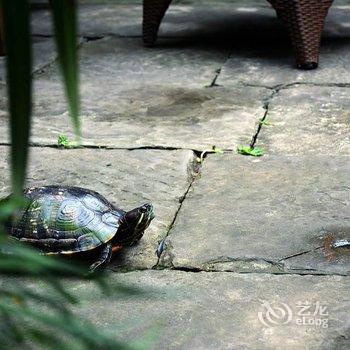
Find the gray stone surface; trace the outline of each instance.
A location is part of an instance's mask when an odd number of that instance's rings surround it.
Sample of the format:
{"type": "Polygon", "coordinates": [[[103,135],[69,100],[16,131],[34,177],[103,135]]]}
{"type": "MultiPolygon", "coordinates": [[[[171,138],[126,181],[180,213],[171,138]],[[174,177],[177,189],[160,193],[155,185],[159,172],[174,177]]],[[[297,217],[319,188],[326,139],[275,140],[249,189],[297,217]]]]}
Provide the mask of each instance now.
{"type": "Polygon", "coordinates": [[[131,342],[140,341],[142,348],[159,349],[281,349],[346,349],[349,344],[349,334],[350,320],[348,311],[350,303],[349,293],[350,281],[348,277],[332,276],[317,277],[313,276],[277,276],[266,274],[202,273],[167,271],[145,271],[123,274],[112,274],[109,280],[145,290],[145,295],[107,297],[102,295],[89,283],[74,284],[70,289],[77,293],[82,302],[79,313],[87,317],[94,323],[112,335],[131,342]],[[316,312],[316,316],[305,317],[305,323],[317,319],[328,320],[328,327],[308,325],[297,325],[301,305],[310,302],[310,307],[306,312],[316,312]],[[266,308],[262,305],[263,301],[270,303],[278,317],[270,315],[274,325],[267,320],[266,308]],[[285,317],[275,308],[280,307],[287,312],[287,308],[280,303],[289,305],[291,318],[285,317]],[[316,308],[318,303],[326,307],[326,315],[320,315],[316,308]],[[260,312],[266,326],[259,319],[260,312]]]}
{"type": "MultiPolygon", "coordinates": [[[[269,39],[285,37],[285,33],[273,10],[266,1],[233,2],[223,1],[211,1],[197,1],[180,4],[174,1],[167,11],[159,32],[159,38],[166,38],[173,37],[199,39],[199,38],[208,39],[212,37],[219,39],[225,39],[228,48],[237,40],[243,43],[246,39],[250,40],[267,38],[269,39]]],[[[112,1],[101,4],[95,1],[89,4],[80,4],[78,20],[79,20],[79,35],[91,37],[110,35],[125,36],[130,37],[141,36],[142,5],[129,2],[112,1]]],[[[337,1],[331,9],[327,21],[324,33],[325,37],[345,38],[349,34],[348,17],[349,5],[337,1]]],[[[46,10],[33,11],[32,20],[32,33],[36,35],[52,35],[52,29],[50,13],[46,10]]]]}
{"type": "MultiPolygon", "coordinates": [[[[239,84],[248,84],[268,86],[272,87],[283,84],[300,83],[315,83],[320,84],[329,83],[346,84],[350,83],[350,74],[347,68],[350,64],[349,57],[349,40],[350,28],[349,21],[350,5],[339,4],[341,5],[332,7],[328,16],[323,35],[324,39],[321,47],[320,64],[318,70],[310,71],[302,71],[298,70],[293,66],[294,58],[291,49],[290,43],[287,39],[282,28],[268,28],[261,24],[261,31],[266,38],[258,43],[256,40],[248,45],[245,43],[239,44],[223,67],[217,83],[221,85],[228,86],[239,84]],[[274,29],[278,31],[279,35],[273,33],[274,29]]],[[[257,37],[253,33],[253,40],[257,37]]]]}
{"type": "MultiPolygon", "coordinates": [[[[254,124],[264,113],[261,101],[268,92],[264,89],[250,89],[244,92],[240,89],[204,89],[205,85],[210,85],[224,59],[224,53],[212,47],[162,47],[151,50],[143,48],[137,39],[121,39],[108,37],[100,40],[85,43],[80,51],[81,57],[81,82],[83,134],[85,144],[90,145],[121,147],[159,146],[184,148],[205,149],[214,145],[231,148],[249,138],[254,129],[254,124]]],[[[33,128],[32,141],[41,144],[56,144],[58,134],[65,133],[71,136],[63,90],[57,67],[53,66],[48,69],[46,73],[39,76],[35,83],[34,123],[33,128]]],[[[1,128],[1,139],[8,142],[7,137],[5,112],[7,104],[3,97],[1,104],[3,116],[0,120],[1,128]]]]}
{"type": "MultiPolygon", "coordinates": [[[[234,149],[238,144],[248,143],[255,129],[255,124],[264,114],[263,99],[269,92],[264,89],[256,88],[243,89],[204,88],[200,89],[191,87],[186,84],[182,87],[172,86],[166,82],[162,85],[142,86],[133,87],[108,78],[104,79],[101,70],[99,79],[93,77],[85,79],[82,73],[82,113],[83,141],[85,145],[92,145],[129,148],[151,146],[186,148],[202,150],[215,146],[234,149]]],[[[33,142],[41,144],[57,144],[57,138],[60,133],[66,133],[71,139],[72,133],[61,85],[56,75],[53,82],[50,77],[40,77],[36,84],[32,138],[33,142]]],[[[6,111],[7,105],[4,99],[0,102],[0,138],[5,141],[8,137],[6,111]]]]}
{"type": "MultiPolygon", "coordinates": [[[[114,261],[114,267],[119,266],[129,269],[134,268],[150,268],[158,261],[155,253],[160,239],[166,234],[178,208],[179,202],[189,185],[189,168],[193,159],[193,154],[189,151],[175,151],[141,150],[130,151],[122,150],[93,150],[89,149],[69,150],[60,150],[49,148],[31,148],[31,160],[28,175],[28,186],[38,186],[52,184],[58,184],[87,187],[100,193],[113,203],[125,210],[129,210],[146,202],[154,203],[156,217],[143,238],[137,246],[126,249],[118,254],[114,261]]],[[[7,195],[9,191],[9,183],[8,147],[0,147],[0,171],[3,175],[0,180],[0,197],[7,195]]]]}
{"type": "Polygon", "coordinates": [[[165,45],[154,48],[144,48],[138,39],[105,37],[101,39],[85,43],[80,51],[81,61],[81,80],[82,84],[86,83],[95,84],[94,86],[109,85],[111,89],[119,91],[131,85],[135,88],[140,85],[166,84],[172,86],[178,86],[185,85],[189,87],[203,87],[210,84],[214,78],[216,71],[227,57],[227,51],[211,47],[205,47],[197,45],[185,45],[177,44],[174,40],[174,45],[165,45]]]}
{"type": "MultiPolygon", "coordinates": [[[[57,56],[56,51],[55,44],[52,38],[32,37],[32,41],[33,45],[32,47],[33,57],[33,72],[36,72],[55,60],[57,56]]],[[[0,83],[5,82],[6,78],[6,57],[0,57],[0,83]]]]}
{"type": "MultiPolygon", "coordinates": [[[[204,38],[219,35],[227,38],[231,35],[238,37],[238,30],[244,25],[252,34],[254,27],[258,26],[272,33],[271,28],[275,28],[276,23],[274,11],[268,7],[267,2],[263,1],[258,4],[251,3],[247,4],[241,3],[237,5],[229,4],[222,2],[209,2],[204,5],[199,3],[182,5],[172,4],[168,10],[160,28],[159,37],[164,38],[174,37],[198,39],[200,37],[204,38]]],[[[111,3],[102,5],[98,4],[80,5],[79,16],[79,34],[85,36],[95,36],[112,35],[132,37],[141,37],[142,9],[140,5],[111,3]]],[[[37,35],[52,35],[51,17],[47,10],[34,12],[32,23],[33,33],[37,35]]]]}
{"type": "Polygon", "coordinates": [[[230,155],[208,156],[205,162],[201,177],[195,184],[183,204],[174,227],[170,232],[167,241],[167,248],[162,257],[162,264],[179,267],[248,272],[305,272],[350,274],[350,252],[339,253],[330,260],[324,250],[327,235],[332,235],[332,240],[350,237],[349,185],[350,157],[326,157],[322,156],[304,157],[266,156],[260,159],[230,155]],[[301,256],[311,251],[309,258],[301,256]],[[291,258],[301,253],[300,257],[291,258]]]}
{"type": "MultiPolygon", "coordinates": [[[[283,26],[277,19],[275,13],[266,1],[232,2],[189,2],[191,3],[170,6],[160,28],[158,44],[161,48],[164,44],[167,48],[192,47],[212,48],[217,51],[224,50],[230,52],[230,58],[224,65],[216,83],[226,86],[241,84],[250,84],[268,86],[273,86],[298,82],[323,84],[324,83],[350,83],[350,74],[347,68],[349,64],[349,39],[350,29],[349,21],[350,5],[345,1],[336,1],[329,12],[323,34],[324,40],[321,51],[320,68],[316,71],[302,72],[294,68],[294,59],[290,42],[283,26]]],[[[81,5],[79,13],[80,28],[79,33],[84,36],[97,37],[111,34],[124,37],[141,37],[142,7],[139,5],[126,5],[122,1],[117,3],[81,5]]],[[[45,11],[39,11],[34,14],[33,25],[33,33],[41,35],[51,35],[50,15],[45,11]]],[[[140,39],[137,44],[142,45],[140,39]]]]}
{"type": "Polygon", "coordinates": [[[306,83],[323,84],[327,83],[334,84],[350,84],[350,75],[347,67],[350,63],[349,58],[349,46],[343,43],[332,42],[323,44],[321,51],[319,70],[307,71],[297,70],[294,65],[294,57],[289,47],[281,51],[280,43],[277,47],[266,48],[266,45],[260,50],[255,47],[242,53],[241,55],[232,55],[222,68],[217,84],[224,86],[234,86],[238,84],[274,87],[280,85],[296,83],[306,83]]]}
{"type": "Polygon", "coordinates": [[[270,103],[267,119],[271,124],[263,127],[259,135],[257,146],[261,146],[270,154],[314,155],[318,154],[329,155],[350,155],[350,126],[349,111],[350,105],[349,92],[349,88],[327,87],[319,87],[299,86],[294,88],[284,89],[274,96],[270,103]]]}
{"type": "MultiPolygon", "coordinates": [[[[72,133],[57,64],[41,69],[55,58],[50,19],[47,9],[33,12],[32,27],[34,46],[35,93],[32,141],[41,147],[32,147],[27,185],[62,184],[84,186],[98,191],[112,202],[127,210],[149,201],[155,205],[156,217],[140,243],[117,254],[109,267],[109,281],[144,288],[146,295],[101,295],[91,282],[67,282],[67,290],[75,291],[83,303],[76,311],[112,335],[147,349],[348,349],[350,345],[349,291],[350,283],[350,252],[348,248],[334,249],[331,242],[350,238],[349,183],[350,160],[348,108],[350,12],[349,1],[336,0],[326,23],[320,69],[313,72],[300,72],[293,68],[293,54],[285,31],[265,0],[238,1],[174,0],[161,26],[158,46],[153,49],[143,48],[141,40],[141,0],[83,0],[79,10],[79,36],[86,37],[80,48],[80,66],[83,137],[84,144],[115,149],[87,148],[76,150],[62,150],[44,146],[57,144],[58,135],[65,132],[71,140],[72,133]],[[209,155],[189,192],[194,155],[192,151],[170,150],[176,148],[202,150],[217,146],[232,150],[239,144],[248,144],[265,109],[268,101],[268,126],[263,126],[256,144],[264,149],[266,155],[259,159],[233,154],[209,155]],[[328,322],[327,327],[297,324],[300,303],[311,303],[311,321],[321,318],[328,322]],[[168,232],[164,251],[158,265],[155,249],[168,232]],[[327,306],[328,315],[320,315],[315,308],[318,303],[327,306]],[[265,87],[291,84],[270,97],[273,91],[265,87]],[[272,325],[267,316],[264,301],[271,304],[272,325]],[[171,148],[159,150],[152,149],[122,150],[142,147],[171,148]],[[281,316],[291,308],[291,320],[281,316]],[[206,87],[215,83],[223,86],[206,87]]],[[[0,143],[8,143],[6,104],[3,61],[0,61],[0,143]]],[[[0,146],[0,197],[9,194],[8,147],[0,146]]],[[[40,280],[32,284],[34,290],[46,288],[40,280]]],[[[1,279],[0,283],[17,282],[1,279]]]]}
{"type": "MultiPolygon", "coordinates": [[[[94,5],[96,4],[84,5],[79,5],[78,25],[78,34],[84,36],[98,36],[111,34],[123,36],[141,36],[142,6],[113,4],[94,5]]],[[[53,33],[52,22],[50,12],[46,9],[34,11],[32,17],[32,33],[35,35],[52,35],[53,33]]]]}
{"type": "Polygon", "coordinates": [[[326,19],[325,27],[323,37],[328,39],[343,40],[344,44],[348,42],[347,38],[349,38],[350,26],[349,19],[350,5],[348,0],[335,0],[332,7],[330,9],[328,15],[326,19]]]}

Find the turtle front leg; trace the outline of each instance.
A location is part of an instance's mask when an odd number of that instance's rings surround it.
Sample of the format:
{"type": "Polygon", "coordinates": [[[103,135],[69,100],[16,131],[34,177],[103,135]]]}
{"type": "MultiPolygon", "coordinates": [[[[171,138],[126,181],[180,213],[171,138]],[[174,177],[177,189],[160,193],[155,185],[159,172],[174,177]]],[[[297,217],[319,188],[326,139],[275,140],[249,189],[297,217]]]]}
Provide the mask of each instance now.
{"type": "Polygon", "coordinates": [[[98,258],[90,267],[90,273],[92,273],[96,271],[101,269],[101,268],[106,266],[109,262],[111,258],[113,252],[112,249],[112,244],[106,244],[101,247],[100,254],[98,258]]]}

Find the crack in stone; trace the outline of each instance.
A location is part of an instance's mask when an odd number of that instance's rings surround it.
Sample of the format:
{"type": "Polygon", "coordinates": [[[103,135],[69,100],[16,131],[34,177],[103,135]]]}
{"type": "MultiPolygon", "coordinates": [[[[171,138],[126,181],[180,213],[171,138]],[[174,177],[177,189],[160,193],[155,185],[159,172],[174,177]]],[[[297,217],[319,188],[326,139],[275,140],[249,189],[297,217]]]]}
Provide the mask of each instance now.
{"type": "Polygon", "coordinates": [[[348,88],[350,87],[350,83],[322,83],[302,82],[290,82],[292,83],[280,84],[279,84],[271,86],[261,84],[257,84],[243,83],[242,85],[246,87],[251,87],[264,88],[278,92],[282,90],[302,85],[308,86],[321,87],[335,87],[348,88]]]}
{"type": "Polygon", "coordinates": [[[260,272],[255,270],[247,271],[243,271],[221,270],[210,270],[198,267],[180,266],[179,267],[163,268],[163,270],[169,270],[189,272],[193,272],[197,273],[199,272],[214,273],[225,273],[246,274],[250,274],[273,275],[289,275],[308,276],[312,275],[313,276],[336,276],[349,277],[349,274],[333,273],[329,273],[321,271],[318,271],[314,269],[292,269],[285,271],[281,271],[275,272],[271,271],[265,272],[260,272]]]}
{"type": "Polygon", "coordinates": [[[311,252],[313,252],[320,249],[324,247],[323,245],[306,251],[301,251],[303,252],[296,253],[292,255],[279,259],[278,262],[281,262],[289,259],[295,257],[307,254],[311,252]]]}
{"type": "Polygon", "coordinates": [[[284,84],[279,84],[272,86],[268,86],[260,84],[255,84],[243,83],[243,86],[247,87],[264,88],[272,90],[271,94],[264,100],[264,105],[263,107],[265,110],[264,116],[259,120],[257,129],[252,138],[250,144],[250,148],[254,148],[262,128],[263,124],[267,117],[269,112],[270,104],[273,98],[282,90],[302,85],[306,86],[325,87],[337,87],[348,88],[350,87],[350,83],[321,83],[299,82],[294,82],[290,83],[284,84]]]}
{"type": "MultiPolygon", "coordinates": [[[[95,149],[118,150],[127,150],[131,151],[136,150],[162,150],[167,151],[184,150],[188,150],[194,152],[199,157],[203,150],[194,149],[190,148],[182,147],[156,145],[152,146],[125,147],[121,147],[104,145],[82,145],[82,146],[70,148],[64,150],[75,149],[83,149],[81,148],[90,149],[95,149]]],[[[30,142],[28,147],[39,148],[44,148],[65,149],[57,144],[44,143],[40,143],[30,142]]],[[[222,152],[228,153],[234,151],[234,149],[228,148],[222,148],[222,152]]],[[[8,142],[0,142],[0,146],[4,146],[8,147],[12,144],[8,142]]],[[[209,151],[204,157],[204,158],[211,153],[209,151]]]]}
{"type": "Polygon", "coordinates": [[[164,252],[168,252],[167,253],[171,260],[168,262],[169,266],[173,267],[173,257],[171,252],[172,248],[171,243],[166,241],[170,233],[173,228],[182,208],[183,204],[186,199],[189,192],[192,188],[194,183],[200,172],[200,164],[195,164],[196,160],[196,152],[194,152],[194,158],[191,171],[191,179],[189,184],[183,196],[179,200],[179,205],[176,211],[173,219],[169,226],[169,227],[165,235],[159,242],[158,247],[156,251],[156,254],[158,258],[156,263],[153,267],[153,269],[162,269],[166,267],[160,263],[164,252]]]}
{"type": "Polygon", "coordinates": [[[270,103],[274,97],[279,91],[280,90],[274,89],[273,89],[272,93],[263,100],[263,107],[265,110],[265,112],[262,118],[259,120],[257,129],[253,136],[251,141],[250,144],[250,148],[253,149],[255,145],[263,125],[263,122],[266,120],[267,116],[268,116],[270,103]]]}
{"type": "MultiPolygon", "coordinates": [[[[220,68],[219,68],[214,72],[216,73],[211,83],[209,83],[211,84],[204,87],[206,88],[219,87],[220,85],[216,83],[217,80],[221,72],[222,68],[221,66],[220,68]]],[[[224,63],[225,65],[225,62],[224,63]]]]}
{"type": "MultiPolygon", "coordinates": [[[[222,273],[247,274],[274,275],[288,275],[309,276],[309,275],[322,277],[323,276],[333,276],[350,277],[349,273],[340,273],[328,272],[311,268],[292,268],[284,269],[270,270],[260,270],[252,268],[248,268],[244,270],[232,269],[218,269],[210,268],[203,266],[200,267],[196,266],[190,266],[186,265],[180,266],[176,266],[169,264],[168,266],[162,265],[155,265],[151,268],[137,267],[126,267],[114,269],[115,268],[107,268],[108,272],[119,273],[125,273],[141,271],[152,271],[157,270],[170,271],[178,271],[194,273],[202,272],[203,273],[222,273]]],[[[279,266],[278,262],[272,261],[263,258],[259,259],[255,258],[250,260],[253,262],[257,262],[262,261],[271,262],[273,266],[279,266]]],[[[247,259],[240,259],[232,259],[236,262],[243,264],[247,262],[247,259]]]]}
{"type": "Polygon", "coordinates": [[[173,219],[165,235],[161,241],[160,241],[156,252],[158,257],[157,261],[154,267],[155,268],[162,268],[161,264],[160,266],[160,261],[162,257],[164,252],[167,251],[171,259],[170,259],[169,263],[172,267],[172,255],[170,251],[172,247],[171,246],[170,244],[166,242],[166,240],[174,226],[177,219],[181,210],[183,203],[186,199],[188,194],[192,187],[195,180],[195,176],[193,176],[184,194],[180,199],[179,201],[179,205],[176,211],[173,219]],[[161,245],[162,246],[164,247],[160,250],[159,251],[161,245]]]}
{"type": "MultiPolygon", "coordinates": [[[[281,274],[295,274],[304,275],[308,274],[319,275],[330,275],[349,276],[349,272],[328,272],[321,269],[304,267],[300,267],[294,268],[286,266],[282,259],[278,260],[273,260],[261,257],[234,258],[228,257],[220,257],[201,264],[200,270],[210,272],[222,272],[249,273],[258,273],[281,274]]],[[[189,269],[189,266],[174,266],[174,268],[184,268],[189,269]]],[[[322,248],[324,246],[321,246],[309,251],[310,252],[315,251],[322,248]]],[[[306,252],[301,252],[292,256],[297,256],[308,253],[306,252]]],[[[198,271],[198,266],[194,268],[198,271]]]]}
{"type": "MultiPolygon", "coordinates": [[[[41,73],[45,73],[46,69],[53,65],[54,64],[58,61],[58,54],[56,50],[55,55],[55,57],[50,60],[42,66],[32,72],[32,77],[34,77],[40,75],[41,73]]],[[[77,41],[76,48],[78,51],[83,44],[84,42],[84,40],[80,40],[78,39],[82,37],[77,37],[78,40],[77,41]]]]}
{"type": "Polygon", "coordinates": [[[241,257],[237,258],[229,257],[218,257],[220,258],[210,260],[202,264],[204,270],[211,271],[228,271],[241,273],[250,272],[261,273],[265,272],[272,273],[281,273],[285,272],[285,265],[277,261],[261,257],[241,257]]]}
{"type": "MultiPolygon", "coordinates": [[[[84,145],[77,147],[68,148],[66,149],[56,144],[35,143],[31,142],[28,147],[39,148],[46,148],[63,149],[67,150],[72,149],[72,150],[77,149],[95,149],[118,150],[126,150],[130,151],[137,150],[163,150],[167,151],[182,150],[189,150],[199,155],[202,151],[194,149],[179,147],[163,146],[159,145],[153,146],[126,147],[118,147],[102,145],[84,145]]],[[[7,142],[0,142],[0,146],[11,146],[11,143],[7,142]]],[[[227,151],[231,151],[230,149],[224,150],[227,151]]]]}
{"type": "Polygon", "coordinates": [[[250,262],[248,263],[254,262],[252,263],[259,262],[264,262],[270,265],[278,266],[282,266],[283,265],[278,262],[280,261],[271,260],[266,258],[258,257],[245,257],[241,258],[225,257],[218,257],[220,258],[211,259],[204,263],[204,265],[209,264],[227,263],[234,262],[250,262]]]}
{"type": "Polygon", "coordinates": [[[209,85],[205,86],[205,88],[207,88],[218,87],[222,85],[216,83],[217,79],[218,79],[220,74],[221,74],[222,69],[226,63],[229,59],[231,55],[230,52],[227,57],[223,63],[222,63],[221,67],[220,67],[214,72],[216,73],[212,81],[209,85]]]}
{"type": "MultiPolygon", "coordinates": [[[[283,261],[289,258],[302,255],[322,248],[324,246],[321,246],[314,249],[307,251],[295,254],[285,258],[277,260],[273,260],[261,257],[234,258],[230,257],[221,257],[209,260],[197,266],[189,265],[173,265],[173,255],[170,253],[171,260],[165,264],[160,264],[158,259],[158,262],[152,269],[172,270],[188,272],[222,272],[242,274],[248,274],[252,273],[280,275],[298,275],[303,276],[307,275],[324,276],[334,276],[332,275],[349,277],[349,272],[330,272],[313,268],[304,267],[294,268],[286,267],[283,261]]],[[[172,245],[170,241],[168,245],[172,245]]]]}
{"type": "MultiPolygon", "coordinates": [[[[167,238],[169,237],[179,215],[182,208],[183,203],[187,198],[188,194],[193,187],[194,183],[200,174],[201,168],[207,157],[213,155],[209,152],[204,155],[202,164],[196,163],[194,159],[192,178],[188,187],[184,194],[179,201],[180,204],[166,234],[159,243],[157,248],[156,253],[158,257],[157,262],[153,267],[153,269],[158,269],[175,268],[173,264],[173,259],[174,257],[172,253],[173,248],[170,241],[166,242],[167,238]],[[170,260],[166,262],[166,264],[162,261],[163,253],[166,252],[170,260]]],[[[198,156],[202,153],[193,150],[194,154],[198,156]]],[[[229,151],[232,152],[232,150],[229,151]]]]}
{"type": "Polygon", "coordinates": [[[86,36],[84,35],[82,36],[86,42],[95,41],[101,40],[105,37],[102,35],[103,36],[99,35],[86,36]]]}

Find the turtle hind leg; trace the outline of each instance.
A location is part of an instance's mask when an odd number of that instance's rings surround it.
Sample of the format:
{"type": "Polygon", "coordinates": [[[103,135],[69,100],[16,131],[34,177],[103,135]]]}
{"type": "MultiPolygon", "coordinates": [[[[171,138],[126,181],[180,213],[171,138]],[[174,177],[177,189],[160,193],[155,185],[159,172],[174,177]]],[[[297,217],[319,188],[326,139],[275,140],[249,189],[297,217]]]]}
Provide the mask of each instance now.
{"type": "Polygon", "coordinates": [[[110,244],[106,244],[101,247],[101,248],[98,259],[91,265],[90,266],[90,273],[93,273],[97,271],[106,266],[109,262],[111,258],[112,254],[112,245],[110,244]]]}

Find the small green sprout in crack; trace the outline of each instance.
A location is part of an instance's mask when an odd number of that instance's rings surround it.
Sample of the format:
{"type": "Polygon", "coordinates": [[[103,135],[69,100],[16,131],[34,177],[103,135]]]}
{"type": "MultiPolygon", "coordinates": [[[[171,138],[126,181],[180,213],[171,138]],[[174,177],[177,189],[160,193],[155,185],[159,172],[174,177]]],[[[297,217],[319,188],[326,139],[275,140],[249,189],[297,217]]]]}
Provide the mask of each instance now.
{"type": "Polygon", "coordinates": [[[265,119],[261,119],[259,122],[259,124],[263,126],[267,126],[271,125],[271,122],[269,120],[265,119]]]}
{"type": "Polygon", "coordinates": [[[198,163],[202,164],[206,155],[210,153],[211,154],[222,154],[224,153],[223,149],[219,148],[218,149],[215,145],[210,149],[202,151],[199,157],[197,157],[197,163],[198,163]]]}
{"type": "Polygon", "coordinates": [[[76,141],[69,141],[68,137],[67,136],[63,134],[59,134],[57,144],[58,142],[58,146],[62,148],[69,149],[78,147],[81,145],[76,141]]]}
{"type": "Polygon", "coordinates": [[[259,157],[263,155],[264,153],[262,149],[258,147],[253,147],[253,148],[249,146],[238,146],[237,149],[238,154],[245,155],[253,156],[255,157],[259,157]]]}

